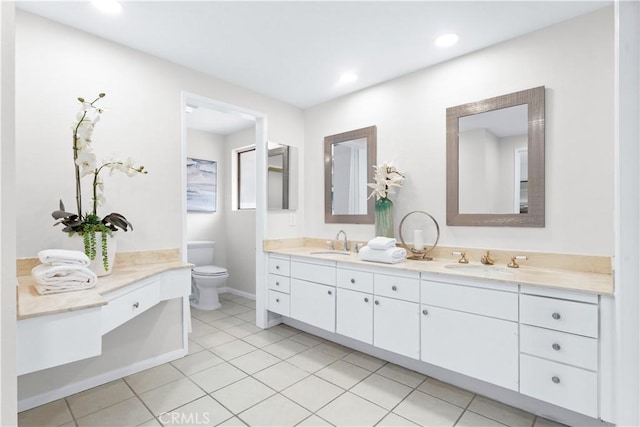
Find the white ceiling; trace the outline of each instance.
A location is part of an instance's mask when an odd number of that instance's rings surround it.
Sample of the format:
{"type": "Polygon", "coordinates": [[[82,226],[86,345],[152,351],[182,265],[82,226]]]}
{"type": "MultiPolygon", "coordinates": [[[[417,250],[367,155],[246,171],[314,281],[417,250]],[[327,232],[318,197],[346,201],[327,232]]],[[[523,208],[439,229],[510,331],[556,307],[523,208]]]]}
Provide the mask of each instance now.
{"type": "MultiPolygon", "coordinates": [[[[186,128],[193,129],[220,135],[228,135],[253,126],[254,126],[256,121],[235,115],[225,113],[203,107],[198,107],[188,110],[186,117],[186,128]]],[[[191,105],[188,101],[186,105],[191,105]]]]}
{"type": "Polygon", "coordinates": [[[125,1],[123,12],[116,16],[102,15],[90,2],[28,1],[17,1],[19,8],[242,86],[302,108],[306,108],[393,78],[609,5],[613,1],[377,1],[373,2],[303,1],[270,2],[174,1],[125,1]],[[445,49],[435,47],[432,42],[435,37],[445,32],[457,32],[461,40],[456,46],[445,49]],[[340,75],[348,71],[357,73],[360,77],[355,83],[339,86],[337,82],[340,75]]]}

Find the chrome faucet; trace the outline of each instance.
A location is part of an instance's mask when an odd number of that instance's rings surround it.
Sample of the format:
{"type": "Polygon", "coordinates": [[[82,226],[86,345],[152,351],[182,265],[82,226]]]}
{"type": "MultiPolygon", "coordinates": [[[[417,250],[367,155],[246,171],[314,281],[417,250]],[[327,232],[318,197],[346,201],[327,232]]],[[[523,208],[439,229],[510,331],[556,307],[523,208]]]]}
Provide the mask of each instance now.
{"type": "Polygon", "coordinates": [[[337,234],[336,236],[336,240],[339,240],[340,238],[340,234],[343,234],[344,236],[343,251],[347,252],[348,250],[348,244],[347,235],[345,231],[344,230],[340,230],[337,234]]]}

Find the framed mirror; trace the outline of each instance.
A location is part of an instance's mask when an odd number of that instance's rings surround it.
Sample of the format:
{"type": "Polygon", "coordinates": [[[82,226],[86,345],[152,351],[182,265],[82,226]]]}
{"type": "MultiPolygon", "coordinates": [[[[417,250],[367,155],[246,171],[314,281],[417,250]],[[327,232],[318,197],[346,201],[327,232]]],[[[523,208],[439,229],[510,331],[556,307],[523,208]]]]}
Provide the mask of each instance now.
{"type": "Polygon", "coordinates": [[[297,210],[297,148],[268,141],[267,199],[268,211],[285,210],[297,210]]]}
{"type": "Polygon", "coordinates": [[[447,110],[447,225],[460,226],[488,226],[545,227],[545,90],[543,86],[449,108],[447,110]]]}
{"type": "Polygon", "coordinates": [[[367,183],[373,182],[373,166],[376,162],[377,129],[375,125],[364,128],[325,137],[324,141],[325,185],[325,223],[339,223],[374,224],[374,198],[369,199],[367,183]]]}

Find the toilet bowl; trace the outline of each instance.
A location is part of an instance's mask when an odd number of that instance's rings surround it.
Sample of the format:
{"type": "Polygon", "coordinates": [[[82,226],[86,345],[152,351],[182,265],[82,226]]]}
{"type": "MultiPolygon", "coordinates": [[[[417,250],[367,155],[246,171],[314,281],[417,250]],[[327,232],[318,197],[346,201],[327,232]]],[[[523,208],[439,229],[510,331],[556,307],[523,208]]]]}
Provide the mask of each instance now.
{"type": "Polygon", "coordinates": [[[218,295],[218,289],[224,285],[229,275],[226,268],[213,265],[215,242],[211,241],[193,241],[187,243],[187,257],[189,262],[195,265],[192,271],[192,294],[190,298],[190,303],[192,307],[202,310],[214,310],[221,306],[218,295]]]}

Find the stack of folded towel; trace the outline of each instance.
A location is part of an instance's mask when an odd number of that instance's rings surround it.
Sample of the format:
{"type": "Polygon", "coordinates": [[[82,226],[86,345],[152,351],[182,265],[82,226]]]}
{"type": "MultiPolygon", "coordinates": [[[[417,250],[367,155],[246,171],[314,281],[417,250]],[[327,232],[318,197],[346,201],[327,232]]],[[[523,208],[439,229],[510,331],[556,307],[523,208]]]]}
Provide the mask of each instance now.
{"type": "Polygon", "coordinates": [[[384,237],[376,237],[369,241],[368,244],[359,251],[360,259],[364,261],[368,261],[392,264],[404,262],[406,255],[406,251],[404,248],[396,247],[396,239],[384,237]]]}
{"type": "Polygon", "coordinates": [[[36,281],[35,289],[42,295],[56,293],[88,289],[94,287],[97,283],[97,275],[88,268],[90,260],[83,252],[58,249],[40,251],[38,255],[41,264],[32,269],[31,274],[36,281]]]}

